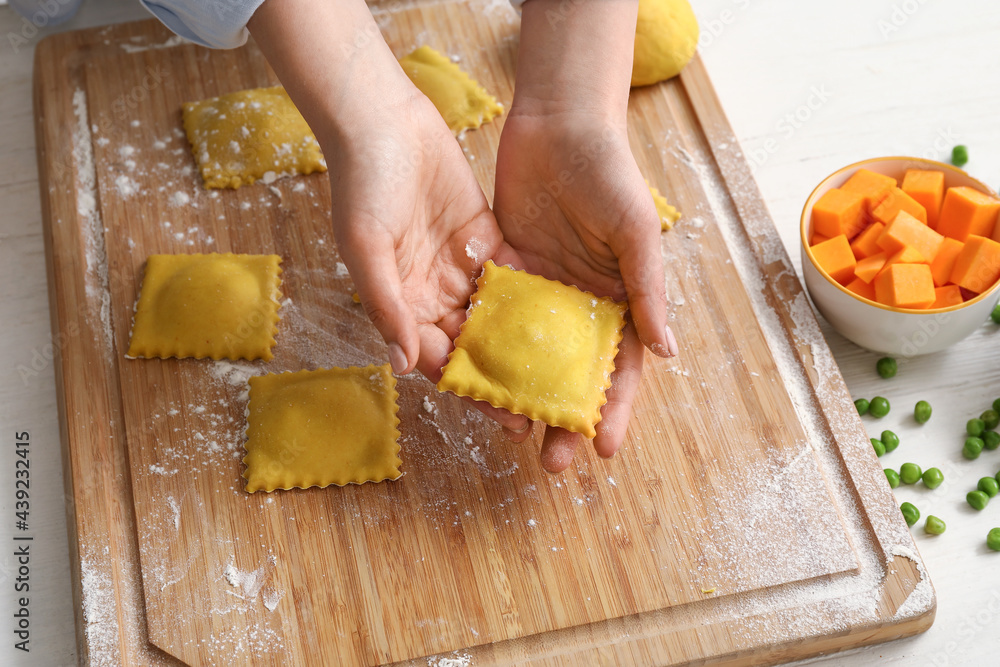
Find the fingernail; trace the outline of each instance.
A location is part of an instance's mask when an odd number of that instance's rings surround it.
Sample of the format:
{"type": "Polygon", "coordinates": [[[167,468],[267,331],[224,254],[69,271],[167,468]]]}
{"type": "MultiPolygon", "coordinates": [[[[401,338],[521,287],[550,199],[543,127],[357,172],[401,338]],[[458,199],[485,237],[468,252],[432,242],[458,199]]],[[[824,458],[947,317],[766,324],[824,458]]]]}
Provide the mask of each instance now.
{"type": "Polygon", "coordinates": [[[406,356],[398,343],[393,342],[388,345],[388,351],[389,361],[392,369],[395,374],[403,374],[406,370],[408,363],[406,356]]]}
{"type": "Polygon", "coordinates": [[[668,357],[676,357],[679,353],[679,347],[675,336],[670,326],[666,324],[665,329],[665,333],[667,341],[668,351],[668,357]]]}
{"type": "Polygon", "coordinates": [[[526,431],[530,428],[532,423],[531,420],[526,420],[524,426],[519,429],[510,429],[513,433],[518,434],[524,433],[526,431]]]}

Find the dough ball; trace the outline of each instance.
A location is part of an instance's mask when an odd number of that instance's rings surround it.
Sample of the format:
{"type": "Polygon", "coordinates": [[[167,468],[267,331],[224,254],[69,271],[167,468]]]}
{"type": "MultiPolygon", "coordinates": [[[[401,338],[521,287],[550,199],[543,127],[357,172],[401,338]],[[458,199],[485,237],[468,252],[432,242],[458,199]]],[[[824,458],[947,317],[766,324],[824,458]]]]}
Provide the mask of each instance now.
{"type": "Polygon", "coordinates": [[[634,50],[633,72],[631,86],[644,86],[671,78],[678,75],[694,54],[698,43],[699,29],[696,18],[688,0],[639,0],[638,17],[634,50]]]}

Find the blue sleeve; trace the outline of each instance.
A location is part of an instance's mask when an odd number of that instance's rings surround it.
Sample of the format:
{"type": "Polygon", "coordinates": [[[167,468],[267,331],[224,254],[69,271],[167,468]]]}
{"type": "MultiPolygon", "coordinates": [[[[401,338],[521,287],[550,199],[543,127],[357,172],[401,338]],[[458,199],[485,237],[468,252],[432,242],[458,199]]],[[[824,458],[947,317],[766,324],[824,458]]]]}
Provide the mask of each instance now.
{"type": "Polygon", "coordinates": [[[170,30],[184,38],[199,44],[214,48],[235,48],[244,44],[248,36],[246,24],[264,0],[140,0],[145,7],[170,30]]]}

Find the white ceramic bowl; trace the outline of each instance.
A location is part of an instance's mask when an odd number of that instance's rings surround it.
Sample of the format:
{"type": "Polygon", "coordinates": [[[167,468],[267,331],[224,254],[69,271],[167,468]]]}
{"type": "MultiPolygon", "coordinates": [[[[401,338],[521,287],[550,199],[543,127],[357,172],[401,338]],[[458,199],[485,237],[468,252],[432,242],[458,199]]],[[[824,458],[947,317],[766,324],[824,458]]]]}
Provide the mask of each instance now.
{"type": "Polygon", "coordinates": [[[837,331],[856,344],[877,352],[908,357],[940,351],[962,340],[984,324],[1000,297],[1000,281],[974,299],[952,307],[929,310],[900,309],[883,305],[858,296],[835,281],[817,264],[809,246],[811,235],[811,213],[814,203],[827,191],[841,185],[860,168],[894,177],[901,182],[906,169],[933,169],[945,172],[945,187],[966,186],[996,196],[990,188],[952,165],[925,159],[905,157],[887,157],[867,160],[844,167],[824,179],[806,200],[801,217],[800,234],[803,273],[808,292],[819,311],[837,331]]]}

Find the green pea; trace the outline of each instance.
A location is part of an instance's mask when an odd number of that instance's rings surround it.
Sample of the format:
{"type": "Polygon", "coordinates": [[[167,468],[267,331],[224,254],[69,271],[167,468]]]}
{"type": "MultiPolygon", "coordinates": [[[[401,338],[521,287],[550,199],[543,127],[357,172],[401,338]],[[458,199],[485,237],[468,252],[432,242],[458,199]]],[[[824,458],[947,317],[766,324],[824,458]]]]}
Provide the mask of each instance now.
{"type": "Polygon", "coordinates": [[[884,473],[891,488],[898,488],[901,482],[899,474],[895,470],[886,468],[888,469],[884,469],[884,473]]]}
{"type": "Polygon", "coordinates": [[[969,436],[977,437],[981,436],[986,429],[984,420],[977,418],[968,420],[966,429],[969,436]]]}
{"type": "Polygon", "coordinates": [[[890,403],[885,397],[877,396],[870,401],[869,413],[876,418],[882,418],[889,414],[890,410],[890,403]]]}
{"type": "Polygon", "coordinates": [[[1000,324],[1000,304],[996,305],[991,313],[990,317],[995,324],[1000,324]]]}
{"type": "Polygon", "coordinates": [[[914,505],[908,502],[905,502],[900,505],[900,509],[907,524],[907,525],[912,527],[920,519],[920,512],[914,505]]]}
{"type": "Polygon", "coordinates": [[[889,430],[884,430],[881,434],[880,439],[885,447],[885,452],[893,452],[899,445],[899,438],[895,433],[889,430]]]}
{"type": "Polygon", "coordinates": [[[985,428],[989,430],[995,430],[1000,424],[1000,413],[991,409],[983,412],[980,416],[980,418],[984,423],[985,428]]]}
{"type": "Polygon", "coordinates": [[[904,463],[900,469],[900,478],[903,484],[915,484],[921,480],[922,471],[919,465],[912,463],[904,463]]]}
{"type": "Polygon", "coordinates": [[[1000,445],[1000,432],[994,431],[986,431],[982,437],[984,444],[984,448],[991,451],[996,450],[1000,445]]]}
{"type": "Polygon", "coordinates": [[[999,470],[995,476],[995,478],[1000,484],[1000,472],[999,470]]]}
{"type": "MultiPolygon", "coordinates": [[[[1000,398],[996,398],[992,404],[992,406],[993,410],[998,412],[999,414],[1000,412],[1000,398]]],[[[1000,305],[997,306],[1000,307],[1000,305]]]]}
{"type": "Polygon", "coordinates": [[[884,357],[879,359],[876,365],[877,372],[882,378],[887,379],[894,377],[897,373],[898,367],[896,360],[890,357],[884,357]]]}
{"type": "Polygon", "coordinates": [[[958,167],[963,167],[969,161],[968,148],[964,145],[957,145],[952,149],[951,162],[952,164],[958,167]]]}
{"type": "Polygon", "coordinates": [[[933,515],[928,515],[927,520],[926,518],[924,529],[927,534],[934,535],[939,535],[944,533],[946,529],[946,525],[944,521],[933,515]]]}
{"type": "Polygon", "coordinates": [[[993,477],[982,477],[977,484],[977,489],[981,491],[991,498],[996,497],[1000,491],[1000,483],[993,477]]]}
{"type": "Polygon", "coordinates": [[[922,400],[916,403],[914,411],[914,418],[918,423],[923,424],[930,420],[932,412],[932,408],[928,401],[922,400]]]}
{"type": "Polygon", "coordinates": [[[969,460],[974,460],[978,458],[983,450],[985,445],[984,441],[977,437],[968,437],[965,441],[962,452],[964,457],[969,460]]]}
{"type": "Polygon", "coordinates": [[[986,544],[988,548],[994,551],[1000,551],[1000,527],[997,527],[990,530],[987,536],[986,544]]]}
{"type": "Polygon", "coordinates": [[[875,438],[871,438],[871,443],[875,452],[877,457],[882,457],[886,452],[886,448],[884,444],[881,440],[875,438]]]}
{"type": "Polygon", "coordinates": [[[933,490],[939,487],[944,482],[944,476],[940,469],[936,467],[933,467],[923,472],[921,479],[926,487],[933,490]]]}
{"type": "Polygon", "coordinates": [[[855,406],[860,416],[868,413],[870,408],[870,404],[868,400],[863,398],[859,398],[854,401],[855,406]]]}
{"type": "Polygon", "coordinates": [[[988,495],[981,491],[976,490],[968,493],[966,498],[969,505],[975,509],[981,511],[986,507],[990,499],[988,495]]]}

